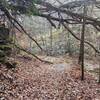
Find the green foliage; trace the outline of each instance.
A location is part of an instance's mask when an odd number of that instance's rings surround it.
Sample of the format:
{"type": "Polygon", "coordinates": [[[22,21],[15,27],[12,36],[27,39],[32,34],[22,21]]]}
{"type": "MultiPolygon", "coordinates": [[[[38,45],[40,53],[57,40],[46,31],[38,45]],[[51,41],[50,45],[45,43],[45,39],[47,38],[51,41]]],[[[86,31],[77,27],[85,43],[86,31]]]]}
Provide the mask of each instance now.
{"type": "MultiPolygon", "coordinates": [[[[38,9],[36,7],[33,1],[31,6],[28,9],[26,9],[26,14],[28,14],[28,15],[37,15],[39,13],[38,9]]],[[[34,1],[34,0],[33,0],[34,1]]]]}
{"type": "Polygon", "coordinates": [[[32,0],[34,4],[35,2],[36,4],[42,0],[32,0]]]}
{"type": "Polygon", "coordinates": [[[8,58],[11,53],[12,51],[12,46],[9,42],[10,38],[9,37],[9,30],[6,28],[2,26],[0,28],[0,61],[1,63],[5,62],[7,56],[8,58]]]}
{"type": "Polygon", "coordinates": [[[33,15],[37,15],[39,12],[36,7],[35,4],[37,4],[42,0],[28,0],[30,1],[25,0],[25,4],[24,5],[23,0],[14,0],[13,4],[11,1],[12,0],[6,1],[8,0],[0,0],[0,4],[1,3],[7,8],[11,10],[11,11],[20,12],[20,14],[33,15]],[[10,2],[12,3],[9,3],[10,2]],[[16,3],[16,4],[15,5],[15,3],[16,3]]]}

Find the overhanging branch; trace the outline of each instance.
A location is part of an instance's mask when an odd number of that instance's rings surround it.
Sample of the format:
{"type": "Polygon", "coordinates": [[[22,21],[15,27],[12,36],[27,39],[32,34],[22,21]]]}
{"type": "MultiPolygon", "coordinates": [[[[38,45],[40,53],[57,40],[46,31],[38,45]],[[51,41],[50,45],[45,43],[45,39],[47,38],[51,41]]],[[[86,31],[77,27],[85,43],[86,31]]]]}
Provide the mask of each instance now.
{"type": "MultiPolygon", "coordinates": [[[[3,11],[11,23],[12,23],[13,20],[22,30],[30,39],[34,41],[41,50],[44,50],[42,48],[36,40],[31,36],[30,35],[30,34],[26,32],[22,25],[14,18],[12,16],[6,8],[1,4],[0,3],[0,7],[1,11],[3,11]]],[[[13,22],[14,26],[17,26],[14,24],[13,22]]],[[[18,28],[17,29],[18,31],[18,28]]]]}

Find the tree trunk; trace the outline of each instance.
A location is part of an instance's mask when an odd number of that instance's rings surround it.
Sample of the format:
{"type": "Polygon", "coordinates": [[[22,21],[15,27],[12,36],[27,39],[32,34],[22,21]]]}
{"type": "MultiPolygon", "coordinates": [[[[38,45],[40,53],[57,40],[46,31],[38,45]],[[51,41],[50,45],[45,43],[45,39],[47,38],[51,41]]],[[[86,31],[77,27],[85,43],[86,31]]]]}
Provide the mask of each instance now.
{"type": "Polygon", "coordinates": [[[53,39],[52,34],[52,26],[50,24],[50,56],[52,56],[52,48],[53,50],[52,43],[53,42],[52,39],[53,39]]]}
{"type": "MultiPolygon", "coordinates": [[[[100,83],[100,62],[99,62],[99,80],[98,80],[98,83],[100,83]]],[[[100,60],[99,60],[100,61],[100,60]]]]}
{"type": "Polygon", "coordinates": [[[81,80],[84,80],[84,41],[85,29],[85,25],[86,21],[85,17],[86,13],[86,7],[84,3],[84,12],[83,13],[84,15],[82,29],[81,38],[80,49],[79,62],[79,63],[81,66],[81,73],[82,71],[81,76],[81,80]]]}

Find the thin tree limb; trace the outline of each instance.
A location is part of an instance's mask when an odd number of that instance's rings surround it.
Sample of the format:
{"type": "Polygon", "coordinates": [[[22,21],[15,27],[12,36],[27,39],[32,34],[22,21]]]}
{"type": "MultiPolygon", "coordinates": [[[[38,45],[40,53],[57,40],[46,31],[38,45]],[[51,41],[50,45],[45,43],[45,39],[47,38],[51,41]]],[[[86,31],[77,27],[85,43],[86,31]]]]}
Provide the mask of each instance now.
{"type": "Polygon", "coordinates": [[[17,48],[22,51],[26,52],[26,53],[31,55],[40,61],[45,63],[52,64],[53,64],[53,63],[49,61],[43,60],[31,52],[26,50],[20,46],[16,45],[15,43],[10,43],[12,44],[17,48]]]}
{"type": "MultiPolygon", "coordinates": [[[[66,29],[70,32],[72,36],[76,38],[77,40],[81,41],[81,39],[77,37],[71,29],[63,23],[62,24],[65,28],[66,29]]],[[[91,47],[92,47],[95,52],[100,53],[100,51],[97,50],[92,44],[87,41],[85,41],[83,42],[87,44],[91,47]]]]}

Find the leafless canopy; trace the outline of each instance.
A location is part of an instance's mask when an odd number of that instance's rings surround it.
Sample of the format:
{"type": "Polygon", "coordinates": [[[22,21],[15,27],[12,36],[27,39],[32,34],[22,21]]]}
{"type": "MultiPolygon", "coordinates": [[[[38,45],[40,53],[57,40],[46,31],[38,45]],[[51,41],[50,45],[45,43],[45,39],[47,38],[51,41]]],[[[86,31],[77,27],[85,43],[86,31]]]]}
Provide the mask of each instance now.
{"type": "MultiPolygon", "coordinates": [[[[84,5],[88,7],[91,6],[96,7],[94,8],[99,9],[100,7],[100,1],[92,0],[81,0],[75,1],[77,0],[72,1],[70,0],[70,2],[62,2],[59,0],[55,0],[54,4],[52,4],[52,3],[45,0],[40,0],[39,2],[35,4],[36,7],[39,11],[40,12],[36,15],[38,16],[46,18],[51,24],[52,26],[56,28],[57,26],[55,22],[55,21],[59,22],[59,26],[63,25],[77,40],[79,40],[81,39],[74,34],[74,33],[67,25],[67,24],[71,25],[69,24],[82,24],[83,22],[84,15],[83,15],[82,11],[79,10],[84,6],[84,5]]],[[[97,29],[99,32],[100,30],[100,21],[98,17],[92,17],[88,15],[85,15],[86,23],[84,24],[89,25],[90,25],[97,29]]],[[[42,49],[36,41],[32,38],[31,37],[18,22],[17,20],[13,18],[13,17],[6,8],[2,5],[0,5],[0,9],[4,12],[5,12],[5,13],[9,20],[12,20],[20,26],[20,27],[23,31],[25,33],[38,45],[40,49],[42,49]]],[[[92,47],[95,51],[95,52],[100,53],[100,51],[97,50],[92,44],[87,41],[85,41],[85,43],[92,47]]]]}

